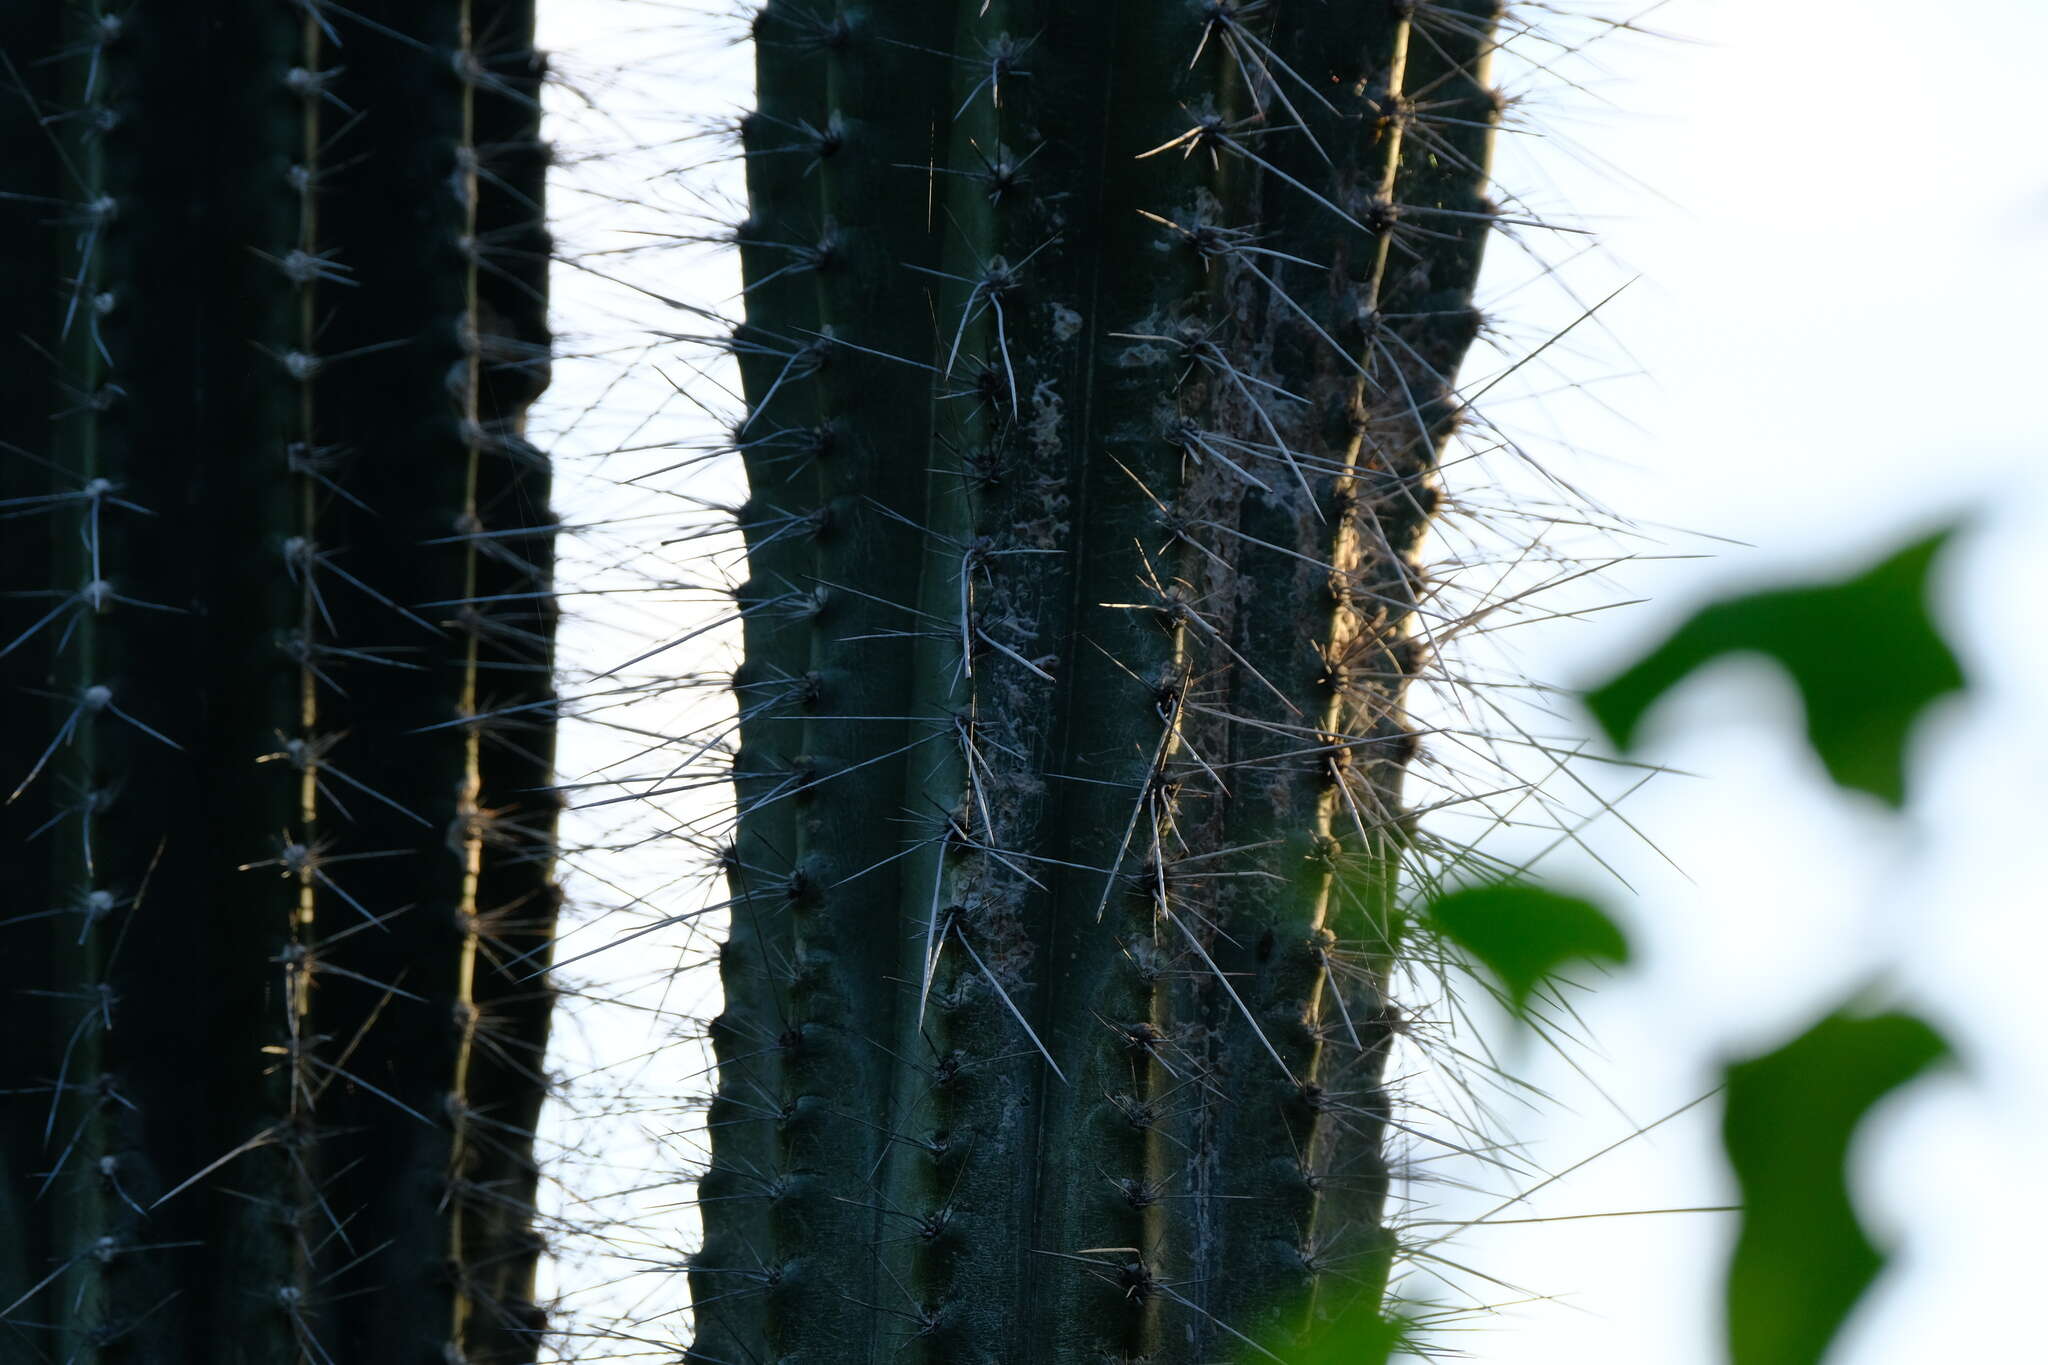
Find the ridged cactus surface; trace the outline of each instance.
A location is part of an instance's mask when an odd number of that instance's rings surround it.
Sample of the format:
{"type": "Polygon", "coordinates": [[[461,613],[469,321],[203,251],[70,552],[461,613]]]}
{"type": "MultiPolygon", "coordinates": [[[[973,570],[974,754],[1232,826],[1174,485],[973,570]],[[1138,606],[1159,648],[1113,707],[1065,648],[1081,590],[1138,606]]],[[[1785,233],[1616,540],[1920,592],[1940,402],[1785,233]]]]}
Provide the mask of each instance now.
{"type": "Polygon", "coordinates": [[[1418,551],[1438,503],[1437,461],[1466,409],[1453,380],[1480,323],[1471,295],[1495,212],[1487,197],[1495,0],[1181,0],[1115,5],[1064,0],[771,0],[756,18],[759,106],[742,125],[750,212],[738,234],[747,304],[735,341],[748,408],[735,434],[750,480],[732,895],[701,1248],[692,1265],[696,1361],[1219,1361],[1290,1339],[1317,1314],[1379,1300],[1398,1249],[1388,1226],[1388,1052],[1403,1017],[1386,993],[1400,942],[1396,895],[1411,822],[1400,789],[1417,741],[1404,701],[1435,633],[1418,551]]]}
{"type": "Polygon", "coordinates": [[[544,1091],[547,989],[535,981],[558,903],[552,879],[552,532],[546,460],[523,440],[524,408],[547,382],[546,260],[532,7],[512,0],[223,0],[9,5],[0,17],[0,348],[1,683],[7,696],[0,908],[0,1185],[0,1359],[426,1365],[534,1360],[544,1319],[532,1301],[535,1112],[544,1091]]]}

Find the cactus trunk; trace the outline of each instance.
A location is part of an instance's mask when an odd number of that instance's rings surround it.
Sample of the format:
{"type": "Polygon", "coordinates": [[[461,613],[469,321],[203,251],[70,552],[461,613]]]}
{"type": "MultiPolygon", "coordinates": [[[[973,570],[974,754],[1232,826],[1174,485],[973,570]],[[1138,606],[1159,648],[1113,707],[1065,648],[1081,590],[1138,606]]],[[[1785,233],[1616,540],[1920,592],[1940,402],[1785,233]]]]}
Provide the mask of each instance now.
{"type": "Polygon", "coordinates": [[[698,1361],[1199,1361],[1233,1357],[1383,1292],[1389,1271],[1386,1057],[1400,1018],[1388,996],[1407,823],[1399,789],[1416,741],[1403,707],[1431,636],[1417,550],[1438,500],[1434,468],[1462,410],[1452,379],[1478,324],[1471,298],[1486,232],[1493,2],[1081,4],[1063,0],[770,1],[756,19],[760,106],[744,126],[751,213],[740,234],[747,318],[735,337],[749,408],[736,436],[751,481],[735,845],[702,1246],[691,1272],[698,1361]]]}
{"type": "Polygon", "coordinates": [[[513,1022],[525,996],[480,961],[490,911],[521,901],[521,947],[546,940],[550,808],[527,811],[524,840],[493,839],[489,790],[547,785],[546,705],[517,770],[482,757],[484,670],[509,658],[494,626],[518,619],[521,700],[545,696],[549,625],[545,464],[518,438],[522,410],[544,380],[545,335],[530,68],[531,11],[463,0],[328,7],[242,0],[196,10],[145,3],[16,6],[0,21],[1,277],[9,290],[4,442],[6,615],[0,672],[13,703],[0,860],[11,895],[0,929],[8,1038],[0,1146],[13,1204],[0,1235],[0,1327],[32,1357],[72,1361],[410,1362],[532,1359],[532,1311],[514,1312],[520,1343],[479,1348],[490,1307],[528,1300],[530,1139],[545,1026],[513,1022]],[[500,616],[479,547],[498,524],[524,535],[524,614],[500,616]],[[489,308],[481,268],[503,241],[519,241],[517,301],[489,308]],[[494,373],[493,346],[526,359],[494,373]],[[493,179],[497,154],[526,169],[493,179]]]}

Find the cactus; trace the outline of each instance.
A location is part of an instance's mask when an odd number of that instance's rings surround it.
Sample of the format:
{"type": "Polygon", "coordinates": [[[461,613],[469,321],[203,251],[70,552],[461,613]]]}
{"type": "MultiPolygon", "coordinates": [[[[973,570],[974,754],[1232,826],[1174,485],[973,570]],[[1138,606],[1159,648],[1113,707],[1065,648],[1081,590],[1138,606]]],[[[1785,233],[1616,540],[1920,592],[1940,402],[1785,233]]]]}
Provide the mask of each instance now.
{"type": "Polygon", "coordinates": [[[0,862],[10,894],[0,922],[5,1048],[0,1149],[10,1200],[0,1238],[0,1355],[71,1361],[532,1361],[542,1320],[532,1302],[532,1138],[549,998],[528,979],[552,932],[551,718],[551,528],[546,461],[522,439],[523,412],[548,375],[532,5],[511,0],[242,0],[12,5],[0,20],[0,279],[9,321],[0,453],[5,608],[0,673],[10,700],[0,862]]]}
{"type": "Polygon", "coordinates": [[[748,471],[736,833],[726,855],[731,900],[699,1250],[691,1265],[695,1360],[1219,1360],[1381,1298],[1397,1247],[1388,1225],[1387,1054],[1403,1018],[1387,993],[1401,941],[1395,895],[1415,840],[1400,786],[1418,741],[1404,707],[1434,634],[1417,550],[1438,505],[1437,460],[1467,409],[1452,379],[1481,322],[1471,295],[1495,210],[1487,198],[1496,0],[1393,0],[1355,5],[1209,0],[1118,6],[990,0],[770,0],[755,18],[760,106],[742,124],[750,212],[738,233],[746,312],[733,338],[748,407],[733,436],[748,471]]]}

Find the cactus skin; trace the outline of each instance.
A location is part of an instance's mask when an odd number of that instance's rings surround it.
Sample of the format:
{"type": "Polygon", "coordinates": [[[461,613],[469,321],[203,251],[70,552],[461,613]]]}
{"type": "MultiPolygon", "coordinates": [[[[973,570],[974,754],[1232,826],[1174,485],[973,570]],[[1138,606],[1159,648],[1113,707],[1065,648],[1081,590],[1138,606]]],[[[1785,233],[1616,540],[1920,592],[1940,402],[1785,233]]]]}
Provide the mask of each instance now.
{"type": "MultiPolygon", "coordinates": [[[[479,788],[546,783],[485,766],[479,754],[479,667],[503,659],[486,619],[464,610],[481,581],[473,524],[519,500],[502,490],[523,411],[546,372],[529,363],[516,384],[481,377],[492,345],[546,346],[544,309],[500,302],[509,337],[488,321],[477,273],[479,105],[490,71],[471,62],[476,17],[496,14],[495,53],[530,50],[530,13],[455,0],[348,7],[238,0],[210,6],[93,3],[12,7],[0,22],[1,270],[10,320],[0,470],[8,500],[0,679],[13,703],[0,856],[10,904],[0,923],[0,991],[9,1040],[0,1100],[0,1157],[12,1202],[0,1238],[0,1355],[72,1361],[433,1362],[464,1358],[484,1316],[462,1290],[498,1275],[491,1303],[520,1296],[530,1184],[519,1183],[545,1034],[527,1022],[519,1079],[497,1073],[487,1106],[468,1088],[485,999],[502,1020],[519,1007],[503,981],[479,987],[479,887],[547,886],[548,809],[527,816],[530,841],[486,844],[479,788]],[[475,1134],[486,1115],[511,1115],[490,1144],[513,1170],[493,1177],[475,1134]],[[476,1234],[479,1185],[509,1192],[476,1234]],[[473,1244],[495,1248],[490,1270],[466,1263],[473,1244]]],[[[539,217],[500,200],[493,230],[513,240],[539,217]]],[[[531,1360],[531,1334],[472,1358],[531,1360]]],[[[514,521],[544,561],[549,517],[514,521]]],[[[543,599],[525,629],[544,641],[553,606],[543,599]]],[[[520,495],[545,509],[545,478],[520,495]]]]}
{"type": "Polygon", "coordinates": [[[1387,998],[1405,834],[1401,773],[1415,750],[1403,696],[1427,658],[1417,547],[1439,500],[1433,470],[1463,411],[1451,381],[1478,325],[1471,296],[1487,231],[1494,0],[1385,0],[1350,6],[1196,0],[1121,7],[1053,0],[770,0],[755,21],[761,106],[744,127],[751,215],[739,235],[748,309],[734,342],[750,407],[738,437],[751,483],[731,923],[698,1257],[694,1360],[1197,1361],[1230,1358],[1384,1289],[1389,1269],[1386,1056],[1400,1017],[1387,998]]]}
{"type": "Polygon", "coordinates": [[[706,1118],[718,1138],[717,1159],[700,1180],[698,1198],[722,1206],[722,1217],[707,1226],[691,1278],[699,1350],[714,1359],[738,1359],[768,1332],[771,1221],[781,1170],[780,1137],[788,1095],[784,1050],[793,1042],[789,1002],[794,906],[808,891],[796,876],[805,712],[821,709],[810,657],[809,611],[818,584],[812,529],[820,507],[821,465],[837,451],[834,436],[822,426],[811,370],[822,353],[815,272],[828,247],[814,174],[815,138],[826,126],[821,62],[828,33],[795,6],[771,5],[756,18],[755,41],[785,60],[763,64],[759,108],[742,127],[751,215],[735,235],[750,309],[776,320],[777,327],[745,328],[735,338],[738,360],[754,402],[732,438],[747,460],[751,496],[740,515],[750,575],[737,592],[746,657],[733,682],[744,720],[734,766],[737,802],[747,812],[727,859],[731,927],[719,954],[727,1006],[710,1036],[722,1083],[706,1118]]]}
{"type": "MultiPolygon", "coordinates": [[[[55,6],[12,6],[0,12],[0,73],[7,109],[0,117],[0,165],[6,165],[6,192],[32,197],[0,204],[0,258],[15,268],[0,270],[0,312],[18,329],[49,336],[62,299],[55,282],[67,268],[52,203],[64,190],[56,144],[33,119],[17,116],[15,108],[54,102],[64,74],[51,65],[31,67],[19,58],[55,51],[64,40],[63,13],[55,6]]],[[[46,1168],[41,1125],[51,1099],[45,1062],[61,1053],[57,1014],[44,998],[25,994],[11,972],[0,1002],[0,1106],[0,1229],[0,1310],[0,1340],[10,1348],[23,1339],[11,1323],[26,1305],[11,1304],[59,1259],[50,1251],[48,1222],[33,1206],[32,1173],[46,1168]]],[[[13,586],[52,582],[54,541],[21,531],[29,506],[52,491],[50,470],[16,455],[19,450],[47,450],[56,393],[32,352],[11,344],[0,372],[0,525],[0,582],[13,586]]],[[[32,638],[0,657],[10,719],[0,726],[1,799],[30,771],[47,739],[44,722],[52,703],[20,690],[25,681],[45,686],[51,664],[50,640],[32,638]]],[[[22,921],[17,916],[57,904],[50,858],[8,860],[8,909],[0,910],[0,951],[38,962],[52,962],[69,938],[56,916],[22,921]]],[[[51,784],[37,783],[0,808],[0,834],[11,847],[51,817],[51,784]]],[[[32,598],[27,607],[6,602],[7,645],[38,609],[32,598]]]]}
{"type": "Polygon", "coordinates": [[[549,154],[540,132],[540,92],[546,61],[532,47],[534,0],[472,0],[472,43],[484,78],[473,87],[474,138],[479,166],[476,200],[477,302],[481,343],[478,404],[483,433],[477,492],[478,685],[482,717],[478,769],[483,846],[475,899],[478,937],[471,998],[478,1012],[466,1092],[472,1115],[466,1181],[467,1358],[471,1365],[522,1365],[535,1359],[548,1316],[535,1301],[534,1275],[543,1242],[532,1225],[539,1176],[533,1139],[546,1086],[545,1059],[556,991],[544,975],[563,896],[554,876],[555,830],[561,800],[553,793],[556,702],[553,646],[558,610],[553,594],[555,554],[550,461],[525,439],[525,414],[549,379],[548,273],[554,248],[544,222],[549,154]]]}

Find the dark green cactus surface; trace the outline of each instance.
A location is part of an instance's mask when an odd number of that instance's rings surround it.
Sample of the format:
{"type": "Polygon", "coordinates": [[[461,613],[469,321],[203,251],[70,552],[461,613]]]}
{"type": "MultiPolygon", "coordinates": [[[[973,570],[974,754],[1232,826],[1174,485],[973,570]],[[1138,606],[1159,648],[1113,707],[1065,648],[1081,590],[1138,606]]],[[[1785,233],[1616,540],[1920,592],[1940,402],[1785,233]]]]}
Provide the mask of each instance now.
{"type": "Polygon", "coordinates": [[[760,106],[742,124],[750,213],[739,234],[747,310],[734,339],[749,408],[735,435],[750,477],[732,898],[700,1251],[693,1260],[694,1360],[710,1363],[1212,1361],[1252,1355],[1334,1309],[1378,1304],[1399,1247],[1388,1227],[1389,1049],[1403,1018],[1386,994],[1400,942],[1396,896],[1411,831],[1400,788],[1417,740],[1403,698],[1429,657],[1434,626],[1417,551],[1439,501],[1437,463],[1465,408],[1452,380],[1481,323],[1471,295],[1495,212],[1487,198],[1496,0],[839,0],[771,0],[756,18],[760,106]]]}
{"type": "Polygon", "coordinates": [[[547,461],[524,438],[524,411],[549,377],[538,80],[531,0],[55,1],[0,7],[0,692],[8,701],[0,736],[0,1037],[0,1361],[397,1365],[532,1361],[546,1318],[533,1301],[534,1134],[550,992],[532,977],[553,935],[552,532],[547,461]]]}

